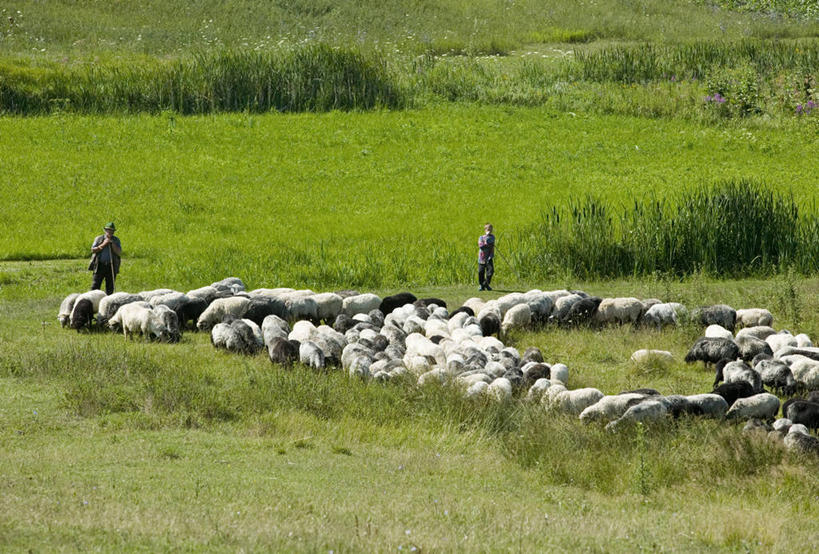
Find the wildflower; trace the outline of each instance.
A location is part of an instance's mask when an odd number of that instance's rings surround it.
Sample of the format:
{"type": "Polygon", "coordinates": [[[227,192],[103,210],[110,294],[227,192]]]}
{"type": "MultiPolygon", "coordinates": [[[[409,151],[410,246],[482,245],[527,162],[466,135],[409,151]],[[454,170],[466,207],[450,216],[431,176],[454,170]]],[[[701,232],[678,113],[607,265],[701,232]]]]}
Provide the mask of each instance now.
{"type": "Polygon", "coordinates": [[[796,114],[798,115],[802,115],[803,111],[803,107],[802,104],[798,104],[796,107],[796,114]]]}

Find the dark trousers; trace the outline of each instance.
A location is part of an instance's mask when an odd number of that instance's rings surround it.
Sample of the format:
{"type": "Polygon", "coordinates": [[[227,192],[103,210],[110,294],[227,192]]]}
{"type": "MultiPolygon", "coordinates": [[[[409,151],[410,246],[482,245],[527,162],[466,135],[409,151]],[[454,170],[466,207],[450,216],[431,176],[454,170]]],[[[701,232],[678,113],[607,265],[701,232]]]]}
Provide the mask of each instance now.
{"type": "Polygon", "coordinates": [[[113,272],[113,268],[111,264],[107,264],[99,263],[93,273],[93,276],[91,290],[99,290],[103,280],[105,281],[105,286],[106,294],[109,295],[113,294],[115,281],[113,272]]]}
{"type": "Polygon", "coordinates": [[[493,259],[489,259],[486,263],[478,263],[478,270],[479,284],[482,286],[489,286],[491,280],[494,273],[494,264],[493,259]]]}

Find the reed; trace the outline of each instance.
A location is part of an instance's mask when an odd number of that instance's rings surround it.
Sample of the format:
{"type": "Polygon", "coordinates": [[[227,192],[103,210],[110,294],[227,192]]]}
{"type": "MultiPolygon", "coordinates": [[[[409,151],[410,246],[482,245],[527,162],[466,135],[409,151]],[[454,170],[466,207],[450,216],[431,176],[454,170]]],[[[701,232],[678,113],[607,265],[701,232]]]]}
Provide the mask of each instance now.
{"type": "Polygon", "coordinates": [[[819,247],[819,217],[815,210],[801,213],[792,197],[772,191],[753,181],[740,179],[720,183],[712,187],[702,186],[686,192],[675,200],[636,201],[630,207],[618,208],[591,196],[563,207],[554,206],[543,212],[540,223],[520,234],[521,263],[527,265],[526,275],[535,276],[562,271],[581,278],[647,275],[657,272],[684,276],[699,271],[716,276],[729,276],[770,274],[785,268],[808,274],[818,270],[816,251],[819,247]]]}

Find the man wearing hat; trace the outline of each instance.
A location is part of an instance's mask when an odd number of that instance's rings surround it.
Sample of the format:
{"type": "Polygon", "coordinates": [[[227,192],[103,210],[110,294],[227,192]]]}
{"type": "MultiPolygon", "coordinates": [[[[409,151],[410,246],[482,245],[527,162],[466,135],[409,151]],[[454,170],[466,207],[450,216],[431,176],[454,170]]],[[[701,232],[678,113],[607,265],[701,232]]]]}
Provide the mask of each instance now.
{"type": "Polygon", "coordinates": [[[91,262],[89,266],[89,270],[93,271],[92,290],[100,289],[100,285],[104,279],[106,283],[106,294],[111,295],[114,291],[115,279],[120,267],[121,246],[120,239],[113,235],[116,230],[114,222],[109,222],[104,227],[104,234],[96,237],[93,242],[91,247],[92,255],[91,262]]]}

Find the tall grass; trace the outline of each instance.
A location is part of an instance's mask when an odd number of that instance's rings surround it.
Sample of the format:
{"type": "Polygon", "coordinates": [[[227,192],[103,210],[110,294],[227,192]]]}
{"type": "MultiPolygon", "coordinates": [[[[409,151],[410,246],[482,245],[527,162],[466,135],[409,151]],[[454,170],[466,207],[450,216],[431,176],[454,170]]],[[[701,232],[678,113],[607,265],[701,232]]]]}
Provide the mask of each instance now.
{"type": "Polygon", "coordinates": [[[774,192],[757,183],[746,180],[731,180],[712,187],[701,186],[683,194],[675,201],[657,200],[636,202],[627,207],[608,204],[592,196],[570,203],[568,207],[555,206],[543,212],[539,223],[520,234],[519,263],[529,276],[542,275],[559,270],[584,278],[644,275],[658,272],[684,276],[700,270],[718,277],[770,273],[786,267],[808,274],[819,272],[819,215],[815,210],[801,213],[792,197],[774,192]]]}
{"type": "Polygon", "coordinates": [[[56,64],[28,67],[13,63],[0,66],[0,110],[16,114],[48,113],[59,109],[87,113],[155,112],[171,110],[184,114],[236,111],[262,112],[271,110],[288,111],[320,111],[401,107],[405,103],[404,95],[387,69],[385,60],[374,53],[366,54],[351,48],[335,48],[325,44],[310,44],[269,50],[233,49],[203,51],[188,57],[167,61],[147,58],[131,63],[118,62],[69,66],[56,64]]]}

